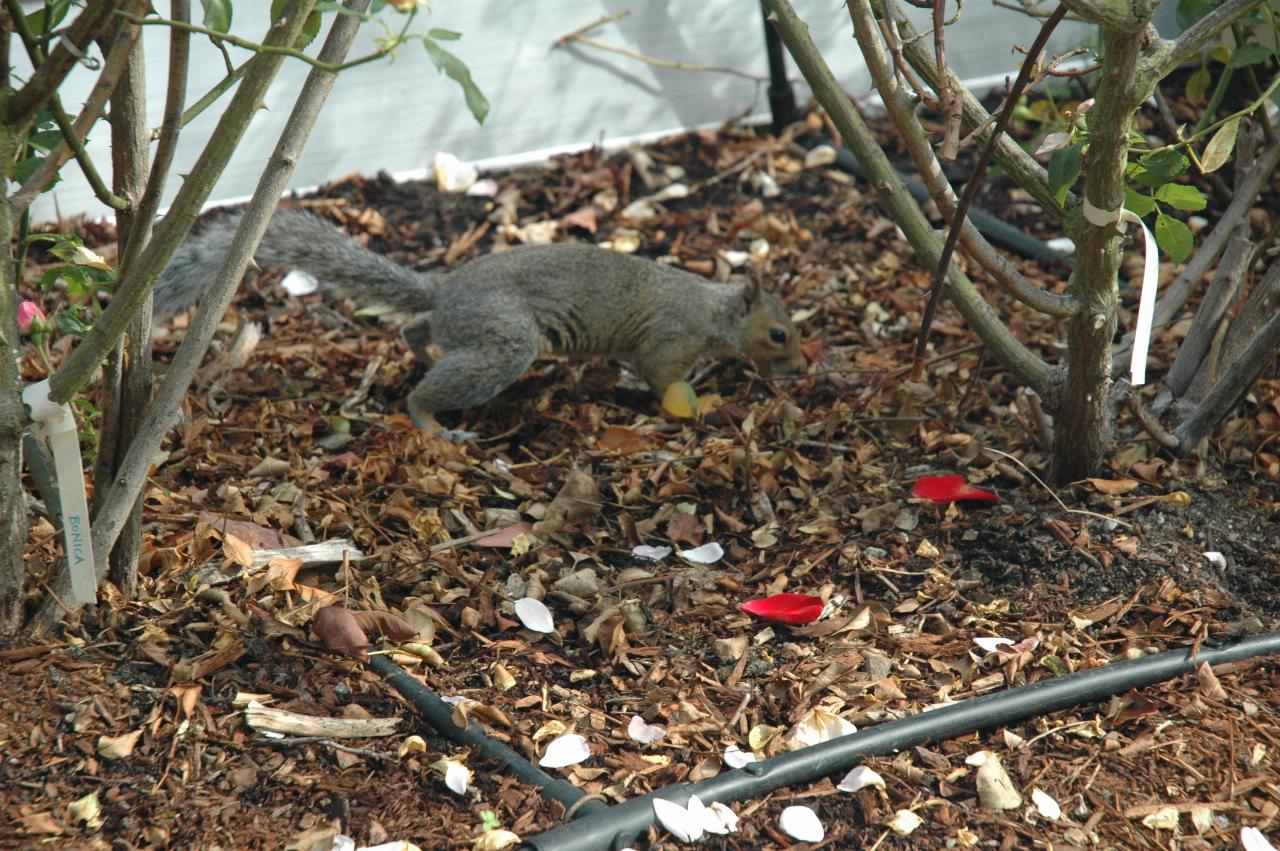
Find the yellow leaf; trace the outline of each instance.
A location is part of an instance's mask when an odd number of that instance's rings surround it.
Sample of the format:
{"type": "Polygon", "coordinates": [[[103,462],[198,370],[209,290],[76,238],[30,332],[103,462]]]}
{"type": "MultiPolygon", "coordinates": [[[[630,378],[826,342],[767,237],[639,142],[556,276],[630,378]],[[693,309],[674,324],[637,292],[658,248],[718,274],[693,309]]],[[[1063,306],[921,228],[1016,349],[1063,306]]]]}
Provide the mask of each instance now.
{"type": "Polygon", "coordinates": [[[721,395],[713,393],[697,397],[696,410],[698,416],[703,416],[714,411],[719,405],[723,404],[723,399],[721,395]]]}
{"type": "Polygon", "coordinates": [[[1203,173],[1211,173],[1224,165],[1229,159],[1236,142],[1240,118],[1233,118],[1222,125],[1210,140],[1201,159],[1203,173]]]}
{"type": "Polygon", "coordinates": [[[683,381],[671,383],[666,389],[662,403],[663,410],[678,418],[692,418],[696,412],[698,403],[697,396],[691,385],[683,381]]]}

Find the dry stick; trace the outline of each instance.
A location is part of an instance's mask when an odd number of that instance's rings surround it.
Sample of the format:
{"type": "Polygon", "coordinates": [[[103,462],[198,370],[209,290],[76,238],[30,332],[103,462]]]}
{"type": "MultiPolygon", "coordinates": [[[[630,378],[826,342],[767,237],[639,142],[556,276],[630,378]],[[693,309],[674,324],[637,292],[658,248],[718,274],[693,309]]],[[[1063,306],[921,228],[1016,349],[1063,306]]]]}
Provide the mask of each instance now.
{"type": "Polygon", "coordinates": [[[1177,451],[1180,446],[1179,440],[1171,433],[1164,429],[1157,417],[1148,410],[1137,393],[1133,392],[1133,388],[1124,382],[1128,389],[1125,399],[1131,413],[1141,428],[1151,436],[1161,446],[1172,451],[1177,451]]]}
{"type": "MultiPolygon", "coordinates": [[[[881,99],[928,190],[950,225],[954,226],[957,203],[955,195],[927,141],[927,134],[897,81],[876,35],[875,21],[869,0],[850,0],[847,4],[855,31],[855,35],[881,99]]],[[[977,228],[966,217],[961,224],[961,237],[966,248],[984,269],[1003,287],[1022,303],[1051,316],[1066,317],[1079,310],[1079,301],[1072,296],[1055,294],[1034,286],[985,239],[977,228]]],[[[893,0],[885,0],[891,8],[893,0]]],[[[892,13],[885,16],[892,21],[892,13]]]]}
{"type": "MultiPolygon", "coordinates": [[[[788,0],[763,0],[789,52],[801,70],[814,93],[839,131],[840,136],[867,172],[869,181],[890,217],[898,224],[922,264],[932,267],[941,253],[941,246],[929,222],[899,180],[891,164],[827,64],[788,0]]],[[[992,351],[995,357],[1023,381],[1045,396],[1053,396],[1055,384],[1053,369],[1015,337],[962,272],[952,268],[948,276],[948,287],[951,299],[967,323],[992,351]]]]}
{"type": "MultiPolygon", "coordinates": [[[[918,381],[922,376],[924,359],[931,327],[943,292],[945,279],[961,230],[957,225],[965,221],[983,175],[991,159],[998,139],[1004,134],[1020,96],[1032,73],[1036,57],[1040,55],[1054,29],[1068,11],[1066,5],[1060,5],[1042,26],[1024,61],[995,127],[963,191],[940,258],[922,321],[913,362],[913,377],[918,381]]],[[[948,79],[944,68],[939,79],[948,79]]]]}
{"type": "Polygon", "coordinates": [[[769,82],[767,77],[748,73],[736,68],[725,66],[706,66],[656,58],[625,48],[601,42],[580,34],[585,30],[589,30],[599,24],[592,24],[578,30],[560,37],[553,42],[554,47],[564,47],[570,42],[577,42],[603,51],[615,53],[644,63],[652,67],[689,72],[707,72],[731,74],[758,83],[769,82]]]}
{"type": "Polygon", "coordinates": [[[944,137],[938,156],[945,162],[953,162],[958,152],[961,121],[961,111],[955,91],[955,83],[946,73],[948,67],[946,58],[944,26],[946,0],[934,0],[932,9],[935,56],[935,62],[940,71],[942,86],[939,92],[940,107],[944,118],[944,137]]]}
{"type": "Polygon", "coordinates": [[[983,451],[995,453],[1012,461],[1030,475],[1054,500],[1065,513],[1078,514],[1102,520],[1109,521],[1131,529],[1132,525],[1113,516],[1098,513],[1082,509],[1074,509],[1068,508],[1061,498],[1029,467],[1019,459],[1008,453],[987,446],[983,451]]]}
{"type": "Polygon", "coordinates": [[[1224,419],[1248,390],[1280,344],[1280,313],[1276,313],[1254,337],[1250,344],[1189,417],[1180,424],[1174,433],[1183,451],[1190,451],[1224,419]]]}
{"type": "MultiPolygon", "coordinates": [[[[161,387],[122,464],[92,532],[94,550],[104,554],[112,548],[135,498],[142,490],[151,461],[164,438],[235,289],[267,225],[334,80],[333,73],[313,67],[281,134],[280,139],[237,231],[223,265],[205,295],[203,305],[188,330],[161,387]]],[[[225,116],[210,144],[234,145],[284,58],[277,53],[259,54],[260,66],[244,80],[227,111],[236,121],[225,116]]],[[[338,14],[320,55],[325,62],[342,61],[361,22],[357,16],[338,14]]],[[[313,4],[312,0],[295,3],[267,37],[282,44],[294,43],[313,4]]],[[[61,614],[57,606],[46,600],[32,620],[32,631],[38,633],[50,630],[61,614]]],[[[55,588],[62,595],[70,580],[65,570],[60,573],[55,588]]],[[[363,12],[369,0],[348,0],[343,6],[363,12]]],[[[99,579],[105,571],[104,559],[97,566],[99,579]]]]}
{"type": "Polygon", "coordinates": [[[1209,350],[1217,328],[1228,305],[1233,302],[1252,258],[1253,243],[1248,239],[1248,226],[1242,223],[1236,229],[1192,322],[1191,326],[1164,381],[1164,386],[1155,407],[1158,412],[1175,398],[1179,398],[1186,392],[1209,350]]]}
{"type": "MultiPolygon", "coordinates": [[[[993,134],[998,140],[995,156],[997,162],[1019,185],[1030,193],[1047,214],[1061,222],[1066,218],[1062,207],[1048,187],[1046,169],[1007,135],[993,134]]],[[[909,20],[896,13],[887,11],[891,7],[883,0],[873,0],[873,7],[886,9],[885,15],[892,14],[896,25],[904,35],[902,50],[907,62],[936,89],[941,83],[942,78],[933,62],[931,52],[917,42],[920,36],[909,20]]],[[[948,71],[945,76],[957,87],[962,106],[965,127],[978,128],[992,118],[973,94],[964,87],[954,72],[948,71]]],[[[1068,191],[1067,205],[1074,203],[1074,195],[1068,191]]]]}

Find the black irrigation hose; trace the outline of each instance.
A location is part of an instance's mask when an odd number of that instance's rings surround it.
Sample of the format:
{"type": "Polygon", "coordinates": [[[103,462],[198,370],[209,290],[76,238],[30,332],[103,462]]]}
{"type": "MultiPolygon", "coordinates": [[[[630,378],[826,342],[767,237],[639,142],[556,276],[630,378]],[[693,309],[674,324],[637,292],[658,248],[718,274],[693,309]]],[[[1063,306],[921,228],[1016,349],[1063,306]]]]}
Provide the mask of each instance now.
{"type": "MultiPolygon", "coordinates": [[[[982,234],[995,243],[1031,259],[1052,263],[1068,258],[1071,252],[1052,248],[1040,240],[1025,233],[1018,228],[977,207],[971,207],[967,215],[982,234]]],[[[865,174],[851,151],[843,147],[836,147],[836,166],[842,170],[866,179],[865,174]]],[[[927,202],[932,200],[928,190],[919,178],[898,173],[898,178],[918,202],[927,202]]],[[[833,144],[831,140],[821,133],[798,138],[798,143],[807,148],[833,144]]]]}
{"type": "Polygon", "coordinates": [[[694,793],[705,803],[716,801],[726,803],[760,796],[779,788],[810,782],[836,772],[848,770],[868,756],[885,755],[902,749],[1021,721],[1034,716],[1100,700],[1192,672],[1201,664],[1219,665],[1280,652],[1280,632],[1216,647],[1185,648],[1112,664],[965,701],[883,724],[821,744],[815,745],[691,784],[676,784],[582,818],[525,840],[522,847],[544,851],[618,851],[654,823],[653,799],[662,797],[684,805],[694,793]]]}
{"type": "Polygon", "coordinates": [[[609,809],[602,801],[586,798],[582,791],[564,779],[553,777],[534,765],[509,746],[490,737],[478,726],[470,723],[464,730],[453,721],[453,708],[383,654],[372,655],[367,666],[380,675],[414,705],[425,721],[439,734],[453,743],[469,747],[485,757],[497,760],[509,769],[512,776],[527,784],[538,788],[543,796],[561,803],[576,813],[584,815],[609,809]]]}

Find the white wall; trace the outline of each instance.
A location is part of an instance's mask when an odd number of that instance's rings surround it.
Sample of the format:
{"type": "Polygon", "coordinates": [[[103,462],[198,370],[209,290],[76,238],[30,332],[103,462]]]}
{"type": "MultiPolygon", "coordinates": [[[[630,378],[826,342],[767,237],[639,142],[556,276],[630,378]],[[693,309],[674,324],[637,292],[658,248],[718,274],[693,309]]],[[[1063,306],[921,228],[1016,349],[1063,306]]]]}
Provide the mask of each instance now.
{"type": "MultiPolygon", "coordinates": [[[[766,86],[726,74],[660,70],[625,57],[584,47],[552,48],[555,39],[604,15],[630,9],[632,14],[593,33],[594,38],[651,56],[703,65],[731,66],[764,77],[767,71],[759,6],[750,0],[436,0],[414,28],[439,27],[461,31],[463,39],[445,45],[465,61],[493,107],[483,128],[477,125],[465,107],[459,87],[436,71],[420,45],[405,45],[396,58],[348,70],[341,75],[294,175],[294,187],[312,186],[355,172],[410,172],[425,168],[436,151],[447,150],[470,162],[540,158],[548,151],[716,124],[741,115],[768,115],[766,86]]],[[[947,30],[948,60],[961,75],[970,79],[1012,72],[1022,60],[1009,45],[1030,43],[1039,24],[1016,13],[970,0],[959,23],[947,30]]],[[[308,69],[303,63],[287,59],[258,116],[211,198],[238,198],[250,195],[308,69]]],[[[793,0],[849,93],[865,95],[869,86],[843,5],[837,0],[793,0]]],[[[66,166],[63,182],[34,207],[38,218],[105,212],[87,189],[74,164],[66,166]]],[[[144,28],[149,70],[148,104],[155,125],[163,109],[167,31],[160,27],[144,28]]],[[[184,130],[169,186],[170,198],[213,128],[223,101],[184,130]]],[[[221,56],[204,37],[195,36],[188,100],[202,96],[224,72],[221,56]]],[[[236,2],[234,33],[259,40],[265,31],[267,2],[236,2]]],[[[63,95],[67,110],[76,112],[96,74],[77,68],[63,95]]],[[[92,132],[89,149],[103,168],[110,169],[105,123],[92,132]]],[[[383,29],[373,22],[363,27],[351,57],[372,51],[383,29]]],[[[1080,43],[1089,33],[1080,26],[1063,24],[1054,38],[1058,48],[1080,43]]],[[[393,27],[401,19],[387,12],[384,19],[393,27]]],[[[244,52],[232,49],[232,56],[243,62],[244,52]]],[[[796,86],[802,103],[808,89],[796,86]]]]}

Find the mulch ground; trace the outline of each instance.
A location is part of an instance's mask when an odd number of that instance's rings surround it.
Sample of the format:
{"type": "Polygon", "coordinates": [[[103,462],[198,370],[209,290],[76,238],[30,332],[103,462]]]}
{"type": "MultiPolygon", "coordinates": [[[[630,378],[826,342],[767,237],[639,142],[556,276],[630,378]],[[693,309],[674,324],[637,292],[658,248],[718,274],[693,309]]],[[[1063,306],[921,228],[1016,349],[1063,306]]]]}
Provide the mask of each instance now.
{"type": "MultiPolygon", "coordinates": [[[[720,251],[752,252],[799,321],[813,365],[805,377],[767,383],[736,362],[700,372],[695,387],[722,400],[702,419],[674,419],[632,378],[608,364],[541,360],[522,381],[482,408],[441,418],[482,438],[456,446],[413,429],[402,404],[420,372],[389,318],[356,314],[357,305],[284,296],[275,273],[245,283],[147,491],[140,593],[130,602],[115,594],[54,642],[12,644],[0,654],[0,848],[310,848],[340,830],[364,844],[404,838],[425,849],[468,847],[490,826],[529,836],[560,824],[565,810],[431,733],[401,698],[354,659],[325,649],[309,626],[321,603],[401,616],[439,657],[398,656],[437,694],[463,699],[458,710],[536,761],[559,733],[585,735],[592,757],[556,773],[610,802],[717,773],[728,745],[773,756],[815,708],[863,726],[1140,654],[1277,628],[1280,574],[1280,381],[1271,372],[1198,459],[1171,458],[1122,416],[1106,474],[1053,492],[1039,482],[1048,460],[1016,398],[1017,381],[983,353],[954,310],[941,310],[925,382],[911,382],[908,366],[929,279],[859,181],[825,166],[806,168],[802,149],[747,129],[670,138],[641,152],[585,153],[499,175],[497,199],[441,193],[431,184],[348,177],[303,202],[379,251],[417,269],[439,269],[544,234],[612,244],[722,278],[730,268],[720,251]],[[248,696],[277,709],[341,719],[402,718],[393,736],[330,741],[267,738],[245,721],[248,696]],[[502,548],[475,544],[475,532],[542,518],[575,469],[596,486],[599,511],[502,548]],[[291,541],[349,538],[368,557],[345,568],[243,570],[252,548],[291,541]],[[743,601],[785,591],[821,595],[836,612],[807,628],[760,621],[738,610],[743,601]],[[913,481],[929,473],[959,473],[1000,496],[993,506],[941,506],[910,498],[913,481]],[[690,548],[715,541],[726,554],[715,564],[637,559],[636,544],[690,548]],[[556,621],[552,635],[523,629],[512,602],[542,596],[556,621]],[[232,333],[249,321],[263,332],[243,368],[226,367],[232,333]],[[653,206],[650,218],[622,216],[627,205],[677,181],[692,192],[653,206]],[[474,775],[463,795],[445,788],[439,761],[461,761],[474,775]],[[626,733],[633,715],[666,727],[665,739],[642,745],[626,733]],[[989,653],[974,638],[1012,639],[989,653]]],[[[1280,668],[1259,659],[1023,722],[866,761],[885,781],[852,794],[835,788],[843,774],[734,805],[741,829],[702,848],[1235,848],[1243,825],[1280,837],[1280,668]],[[981,806],[969,757],[982,749],[998,755],[1024,803],[1004,812],[981,806]],[[827,839],[806,847],[781,832],[779,814],[793,803],[814,808],[827,839]],[[907,837],[887,827],[900,809],[923,819],[907,837]],[[1032,800],[1033,789],[1054,798],[1062,816],[1049,819],[1032,800]]],[[[990,292],[990,299],[1029,344],[1052,356],[1061,330],[990,292]]],[[[39,578],[59,549],[52,526],[37,519],[26,555],[39,578]]],[[[1063,270],[1020,260],[1021,271],[1060,290],[1063,270]]],[[[686,848],[657,827],[637,847],[686,848]]],[[[1152,347],[1157,360],[1173,351],[1169,335],[1152,347]]],[[[163,362],[177,346],[173,336],[157,344],[163,362]]]]}

